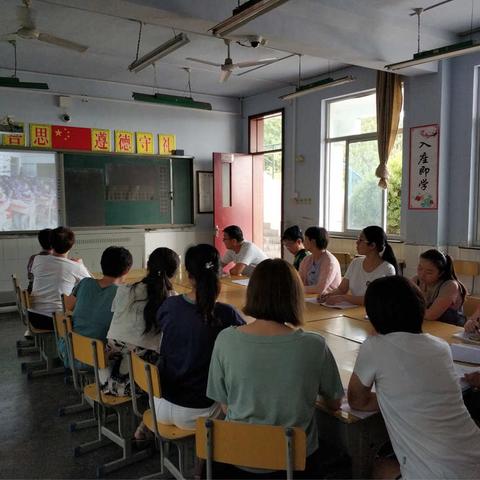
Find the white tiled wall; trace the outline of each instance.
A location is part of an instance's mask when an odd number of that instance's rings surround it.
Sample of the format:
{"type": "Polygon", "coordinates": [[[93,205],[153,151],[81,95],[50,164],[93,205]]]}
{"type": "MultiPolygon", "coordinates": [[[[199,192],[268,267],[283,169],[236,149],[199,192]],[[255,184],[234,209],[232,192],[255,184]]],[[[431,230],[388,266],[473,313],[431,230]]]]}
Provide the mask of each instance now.
{"type": "MultiPolygon", "coordinates": [[[[175,229],[164,229],[146,232],[142,229],[94,230],[76,232],[76,243],[70,254],[71,257],[80,257],[91,272],[99,272],[101,255],[104,249],[111,245],[123,246],[129,249],[133,257],[133,268],[141,268],[145,266],[149,254],[157,247],[164,246],[171,248],[183,256],[186,249],[189,245],[202,242],[207,243],[212,243],[213,237],[213,230],[199,230],[192,227],[175,229]]],[[[16,273],[22,286],[27,286],[27,276],[26,267],[29,257],[40,250],[36,236],[20,236],[16,237],[4,237],[0,239],[0,292],[12,291],[11,273],[16,273]]]]}
{"type": "Polygon", "coordinates": [[[210,230],[201,230],[189,227],[170,230],[159,230],[146,232],[145,237],[145,259],[148,259],[148,257],[153,250],[159,247],[167,247],[177,252],[181,257],[183,262],[186,249],[191,245],[199,243],[205,243],[212,244],[213,240],[213,228],[210,230]]]}

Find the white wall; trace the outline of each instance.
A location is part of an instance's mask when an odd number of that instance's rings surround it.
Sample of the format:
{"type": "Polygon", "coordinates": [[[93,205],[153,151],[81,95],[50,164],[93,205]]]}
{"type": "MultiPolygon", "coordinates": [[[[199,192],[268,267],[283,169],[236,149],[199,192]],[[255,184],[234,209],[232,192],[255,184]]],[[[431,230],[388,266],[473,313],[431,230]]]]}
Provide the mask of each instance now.
{"type": "MultiPolygon", "coordinates": [[[[174,133],[177,137],[177,149],[184,149],[186,155],[194,155],[194,170],[212,170],[212,152],[234,152],[240,150],[240,102],[233,98],[194,95],[196,100],[212,102],[213,112],[135,102],[131,98],[132,91],[152,93],[152,89],[110,82],[104,82],[49,75],[34,75],[23,74],[22,80],[46,81],[51,91],[34,91],[0,88],[0,119],[9,114],[18,122],[33,123],[61,124],[60,115],[65,111],[58,106],[58,96],[52,93],[71,95],[72,106],[67,110],[72,119],[69,125],[84,127],[146,131],[154,133],[174,133]]],[[[166,241],[171,248],[183,250],[191,243],[209,241],[213,239],[213,219],[211,214],[197,214],[195,202],[195,227],[185,229],[161,229],[144,233],[142,254],[135,253],[135,264],[145,263],[145,255],[166,241]]],[[[0,235],[0,291],[11,290],[10,274],[17,272],[22,279],[29,256],[40,250],[35,237],[25,235],[4,237],[0,235]]],[[[109,230],[96,230],[83,233],[103,239],[108,238],[109,230]]],[[[82,249],[87,256],[87,263],[93,263],[88,267],[98,271],[99,265],[92,265],[100,259],[82,249]]],[[[0,68],[0,76],[11,73],[0,68]]],[[[196,203],[196,184],[194,195],[196,203]]]]}

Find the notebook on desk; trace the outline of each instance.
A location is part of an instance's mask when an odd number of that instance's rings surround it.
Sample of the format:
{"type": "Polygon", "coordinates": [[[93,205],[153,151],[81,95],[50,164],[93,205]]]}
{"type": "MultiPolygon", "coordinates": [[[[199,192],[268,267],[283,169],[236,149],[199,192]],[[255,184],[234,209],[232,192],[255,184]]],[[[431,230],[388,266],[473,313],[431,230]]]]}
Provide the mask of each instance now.
{"type": "Polygon", "coordinates": [[[480,365],[480,347],[471,345],[461,344],[451,344],[450,346],[452,353],[453,359],[454,361],[470,363],[480,365]]]}

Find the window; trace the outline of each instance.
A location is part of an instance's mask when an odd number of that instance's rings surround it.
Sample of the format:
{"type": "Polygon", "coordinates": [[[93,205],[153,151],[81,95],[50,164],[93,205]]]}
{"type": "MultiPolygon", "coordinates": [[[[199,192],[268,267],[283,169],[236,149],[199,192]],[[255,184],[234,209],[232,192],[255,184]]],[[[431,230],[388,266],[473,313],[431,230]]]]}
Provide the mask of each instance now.
{"type": "Polygon", "coordinates": [[[250,117],[249,122],[250,133],[249,142],[249,151],[253,155],[254,171],[254,189],[256,193],[254,211],[254,242],[261,246],[267,255],[271,257],[281,257],[281,246],[280,239],[281,235],[282,197],[282,163],[283,141],[283,111],[277,111],[250,117]],[[263,206],[257,199],[263,198],[263,206]]]}
{"type": "MultiPolygon", "coordinates": [[[[390,176],[387,192],[378,186],[378,178],[374,175],[379,162],[377,146],[376,97],[375,91],[369,93],[328,101],[327,106],[326,162],[326,192],[325,213],[327,229],[333,232],[354,233],[369,225],[381,225],[389,235],[400,235],[402,164],[402,130],[397,135],[396,141],[389,158],[388,165],[390,176]]],[[[399,123],[403,125],[403,110],[399,123]]]]}

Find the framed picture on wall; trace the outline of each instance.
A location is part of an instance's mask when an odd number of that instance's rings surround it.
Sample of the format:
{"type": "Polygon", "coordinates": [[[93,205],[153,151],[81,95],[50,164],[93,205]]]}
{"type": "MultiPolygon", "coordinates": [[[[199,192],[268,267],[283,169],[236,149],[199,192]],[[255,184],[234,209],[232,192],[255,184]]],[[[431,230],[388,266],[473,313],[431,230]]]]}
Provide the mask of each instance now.
{"type": "Polygon", "coordinates": [[[409,204],[408,208],[412,210],[434,210],[438,209],[438,184],[439,162],[439,124],[432,124],[413,127],[410,130],[410,147],[409,170],[409,204]]]}
{"type": "Polygon", "coordinates": [[[200,215],[200,213],[213,213],[213,171],[197,171],[197,211],[200,215]]]}

